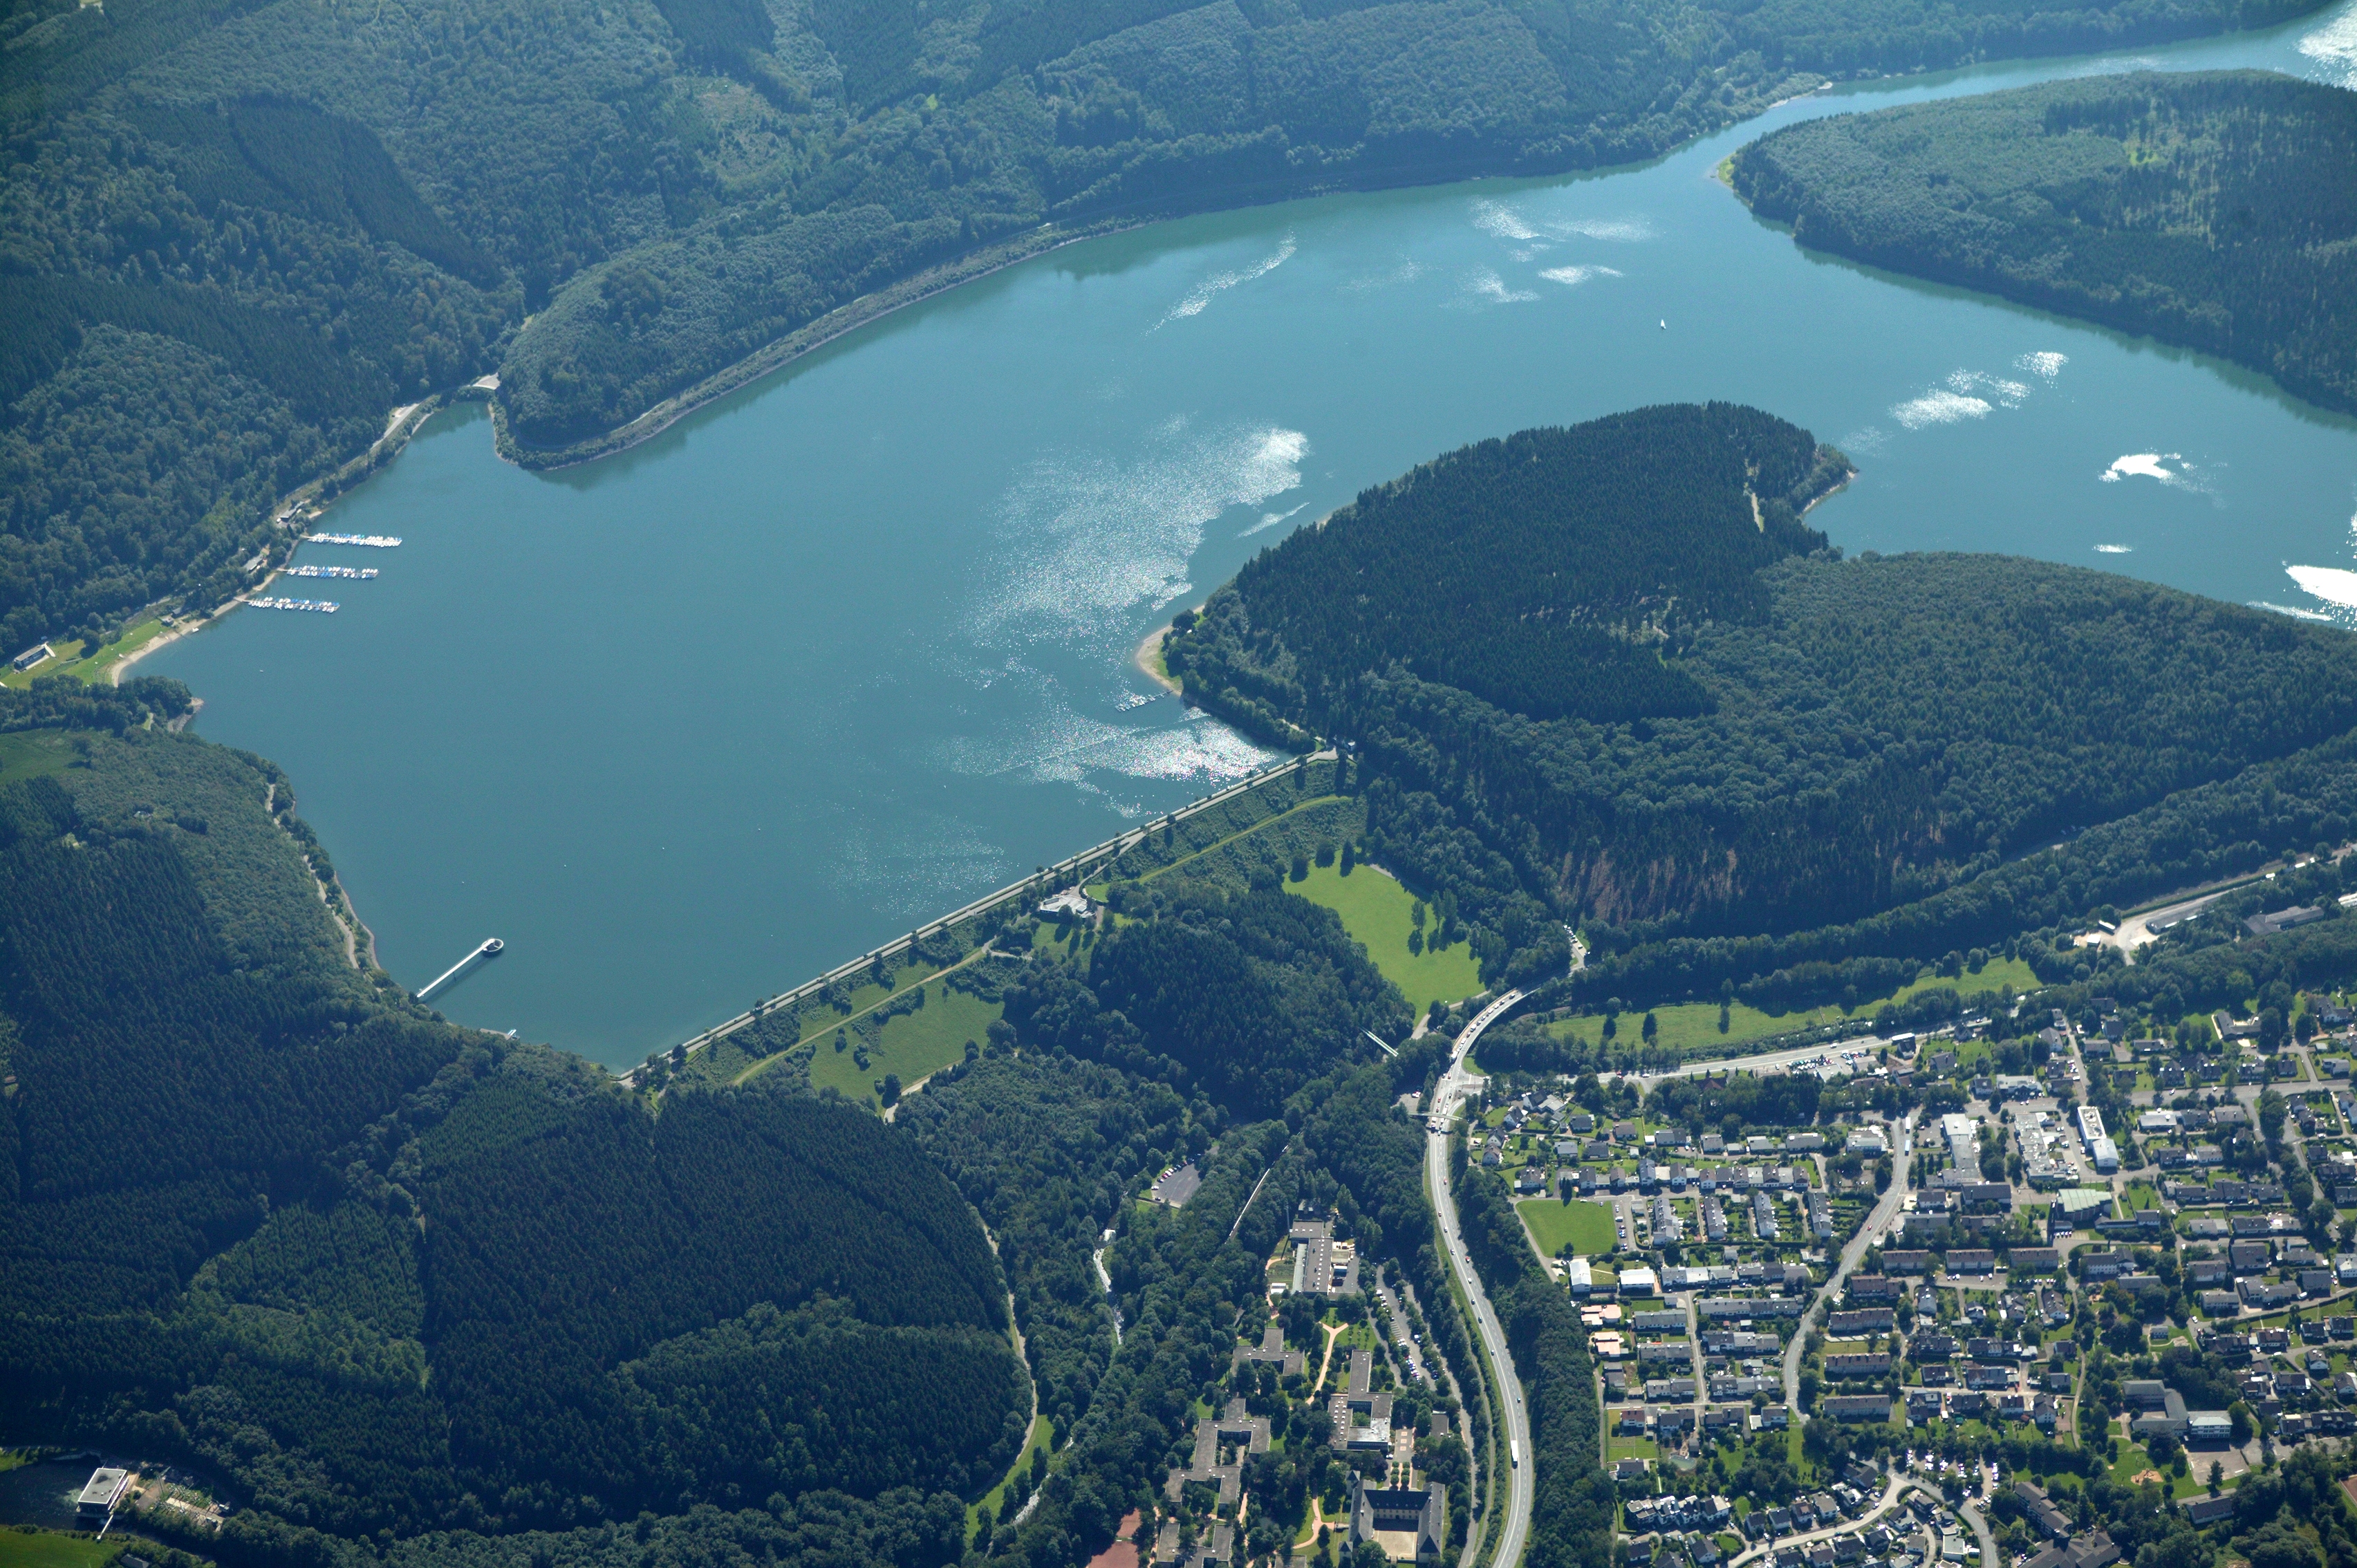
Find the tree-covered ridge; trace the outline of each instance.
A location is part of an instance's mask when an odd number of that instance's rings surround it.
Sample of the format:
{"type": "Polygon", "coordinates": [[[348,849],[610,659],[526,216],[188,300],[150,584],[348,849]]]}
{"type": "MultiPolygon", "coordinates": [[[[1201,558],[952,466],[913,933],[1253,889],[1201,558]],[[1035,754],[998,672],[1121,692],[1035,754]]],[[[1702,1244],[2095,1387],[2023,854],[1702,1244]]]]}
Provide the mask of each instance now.
{"type": "Polygon", "coordinates": [[[1005,1290],[980,1230],[953,1190],[905,1144],[862,1112],[813,1100],[736,1094],[675,1095],[654,1118],[639,1102],[597,1093],[522,1139],[505,1137],[506,1114],[425,1151],[420,1205],[427,1219],[424,1262],[436,1335],[435,1363],[461,1483],[479,1497],[536,1493],[534,1513],[562,1517],[582,1494],[625,1516],[686,1493],[724,1501],[826,1487],[872,1494],[895,1485],[964,1492],[1019,1446],[1028,1399],[1005,1342],[1005,1290]],[[892,1427],[890,1401],[903,1376],[937,1376],[977,1399],[926,1433],[892,1427]],[[828,1417],[866,1447],[855,1463],[801,1409],[855,1373],[868,1350],[915,1346],[860,1391],[865,1409],[839,1401],[828,1417]],[[795,1307],[823,1297],[843,1305],[859,1322],[846,1327],[742,1319],[759,1306],[795,1307]],[[737,1426],[705,1423],[758,1408],[770,1438],[756,1450],[737,1426]]]}
{"type": "Polygon", "coordinates": [[[1425,0],[1376,5],[1053,0],[827,0],[773,7],[748,0],[388,1],[363,10],[278,0],[29,0],[0,22],[0,117],[15,151],[0,184],[0,301],[11,324],[0,370],[0,642],[112,628],[140,605],[175,596],[209,607],[235,589],[277,497],[368,449],[389,408],[498,370],[506,430],[528,455],[596,439],[834,308],[946,261],[1017,253],[1039,229],[1329,188],[1592,166],[1644,157],[1738,120],[1807,80],[2151,41],[2279,20],[2306,0],[2104,0],[2034,13],[2010,0],[1425,0]]]}
{"type": "Polygon", "coordinates": [[[1169,918],[1130,928],[1098,946],[1090,962],[1088,981],[1106,1006],[1121,1011],[1139,1030],[1146,1047],[1176,1061],[1200,1078],[1222,1101],[1240,1107],[1272,1105],[1337,1059],[1352,1053],[1366,1028],[1404,1035],[1407,1010],[1331,911],[1272,889],[1224,900],[1174,893],[1169,918]]]}
{"type": "MultiPolygon", "coordinates": [[[[2357,650],[2341,632],[2092,571],[1989,555],[1840,556],[1792,521],[1790,547],[1774,543],[1792,492],[1811,496],[1842,468],[1802,433],[1754,415],[1782,443],[1783,467],[1760,466],[1760,524],[1714,516],[1676,528],[1708,478],[1725,411],[1649,410],[1652,456],[1629,467],[1664,496],[1659,521],[1639,491],[1602,520],[1529,482],[1550,469],[1507,459],[1516,443],[1493,443],[1421,470],[1259,557],[1166,640],[1166,657],[1200,703],[1266,735],[1340,737],[1357,750],[1342,789],[1360,798],[1361,848],[1466,928],[1486,978],[1526,985],[1564,976],[1563,921],[1583,923],[1597,958],[1581,983],[1590,998],[1717,994],[1722,984],[1777,1011],[1906,983],[1915,964],[2052,921],[2092,886],[2126,903],[2253,861],[2247,846],[2313,842],[2259,798],[2261,777],[2357,726],[2357,650]],[[1490,670],[1484,639],[1527,650],[1540,615],[1657,628],[1650,641],[1608,646],[1601,668],[1530,666],[1533,700],[1518,713],[1414,663],[1490,670]],[[1597,720],[1577,709],[1640,653],[1694,694],[1684,709],[1597,720]],[[2024,853],[2081,831],[2082,875],[2024,853]],[[1594,607],[1547,599],[1566,581],[1591,585],[1594,607]],[[1452,603],[1471,589],[1488,592],[1512,615],[1452,603]],[[1659,561],[1661,542],[1684,540],[1679,560],[1659,561]],[[1849,964],[1904,967],[1895,981],[1849,964]]],[[[1602,422],[1546,437],[1610,450],[1623,427],[1602,422]]]]}
{"type": "Polygon", "coordinates": [[[1094,944],[1084,966],[1041,966],[1006,990],[1006,1020],[1018,1035],[1065,1053],[1156,1075],[1240,1111],[1271,1109],[1341,1060],[1366,1053],[1365,1031],[1399,1039],[1413,1024],[1406,1004],[1329,910],[1282,892],[1275,876],[1261,872],[1251,892],[1231,897],[1217,887],[1175,881],[1122,889],[1122,928],[1094,944]]]}
{"type": "Polygon", "coordinates": [[[212,1552],[246,1563],[330,1561],[356,1541],[433,1533],[458,1558],[528,1528],[766,1504],[786,1535],[839,1518],[867,1564],[938,1568],[968,1497],[996,1482],[1025,1438],[1031,1388],[1008,1336],[1006,1285],[974,1212],[908,1138],[844,1103],[742,1092],[677,1092],[656,1107],[576,1058],[450,1026],[350,961],[321,897],[325,855],[295,816],[285,778],[264,761],[147,725],[183,709],[185,693],[159,682],[74,704],[48,685],[0,695],[0,723],[66,714],[98,721],[64,772],[0,788],[0,1390],[27,1422],[200,1466],[247,1505],[212,1552]]]}
{"type": "Polygon", "coordinates": [[[2330,408],[2357,412],[2357,191],[2347,173],[2357,162],[2357,94],[2263,71],[2090,78],[1799,124],[1745,146],[1733,160],[1735,189],[1761,216],[1792,223],[1797,242],[1903,272],[1981,289],[2217,354],[2269,373],[2288,391],[2330,408]]]}
{"type": "Polygon", "coordinates": [[[1226,646],[1245,645],[1243,682],[1297,723],[1329,714],[1361,674],[1405,671],[1539,720],[1572,715],[1604,722],[1707,712],[1708,693],[1671,660],[1706,623],[1761,619],[1769,600],[1757,571],[1785,555],[1823,548],[1825,539],[1799,521],[1799,512],[1848,476],[1847,460],[1785,422],[1737,404],[1667,405],[1479,443],[1416,468],[1257,555],[1164,654],[1189,690],[1217,693],[1232,682],[1226,646]]]}

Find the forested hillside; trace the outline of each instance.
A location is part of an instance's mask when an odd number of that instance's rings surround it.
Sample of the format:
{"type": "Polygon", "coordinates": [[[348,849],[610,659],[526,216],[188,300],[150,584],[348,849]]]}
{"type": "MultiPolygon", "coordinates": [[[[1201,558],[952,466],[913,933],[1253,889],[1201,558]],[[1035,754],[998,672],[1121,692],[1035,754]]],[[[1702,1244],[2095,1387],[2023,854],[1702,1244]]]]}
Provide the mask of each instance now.
{"type": "Polygon", "coordinates": [[[2007,0],[1399,0],[1387,4],[861,0],[634,0],[314,5],[296,0],[23,0],[0,23],[0,116],[10,147],[0,219],[0,641],[12,650],[41,636],[105,634],[158,598],[210,608],[242,581],[276,496],[368,449],[391,408],[498,371],[505,431],[527,458],[590,443],[834,308],[963,257],[986,263],[1107,219],[1330,188],[1589,166],[1644,157],[1728,124],[1817,79],[2180,38],[2281,19],[2309,0],[2082,0],[2032,12],[2007,0]]]}
{"type": "Polygon", "coordinates": [[[2220,355],[2269,374],[2292,393],[2341,412],[2357,412],[2357,93],[2270,73],[2241,71],[2089,78],[1799,124],[1745,146],[1733,160],[1734,188],[1760,216],[1792,223],[1797,242],[1921,276],[1975,288],[2220,355]]]}
{"type": "Polygon", "coordinates": [[[1165,657],[1196,700],[1265,734],[1340,737],[1356,746],[1369,854],[1466,927],[1487,975],[1526,984],[1565,974],[1562,921],[1585,925],[1596,957],[1578,984],[1590,1001],[1731,994],[1775,1008],[1885,993],[1943,954],[2254,863],[2256,844],[2305,846],[2339,807],[2298,810],[2261,782],[2273,769],[2320,789],[2357,719],[2357,649],[2342,632],[2095,572],[1988,555],[1843,558],[1790,514],[1845,469],[1803,433],[1749,411],[1685,407],[1490,442],[1423,467],[1261,554],[1166,639],[1165,657]],[[2083,830],[2096,830],[2056,855],[2021,856],[2083,830]]]}
{"type": "Polygon", "coordinates": [[[1570,716],[1605,722],[1708,712],[1711,697],[1671,659],[1706,624],[1762,619],[1769,602],[1758,569],[1787,555],[1824,547],[1798,514],[1849,475],[1847,461],[1793,426],[1746,407],[1663,406],[1480,443],[1422,466],[1257,555],[1165,656],[1189,692],[1259,697],[1276,723],[1345,707],[1360,673],[1394,669],[1541,720],[1570,716]]]}
{"type": "Polygon", "coordinates": [[[1032,1391],[1009,1337],[1006,1283],[972,1209],[912,1143],[861,1111],[812,1096],[679,1091],[656,1103],[573,1057],[449,1026],[348,957],[323,891],[326,862],[269,764],[151,725],[186,711],[187,693],[163,681],[92,693],[70,681],[0,695],[0,733],[39,720],[78,722],[71,767],[0,788],[0,1378],[19,1436],[120,1444],[198,1467],[243,1506],[208,1552],[247,1563],[342,1561],[365,1539],[432,1541],[434,1561],[496,1560],[534,1531],[644,1519],[631,1561],[661,1515],[692,1557],[739,1545],[785,1560],[933,1568],[959,1554],[965,1498],[996,1482],[1025,1439],[1032,1391]]]}

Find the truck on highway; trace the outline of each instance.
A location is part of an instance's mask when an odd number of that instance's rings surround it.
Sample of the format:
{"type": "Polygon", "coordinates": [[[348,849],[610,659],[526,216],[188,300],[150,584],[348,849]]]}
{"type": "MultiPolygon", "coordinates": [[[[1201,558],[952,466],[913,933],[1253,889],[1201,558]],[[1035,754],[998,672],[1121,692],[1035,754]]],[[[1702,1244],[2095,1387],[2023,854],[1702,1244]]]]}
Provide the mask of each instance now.
{"type": "Polygon", "coordinates": [[[1510,1440],[1510,1466],[1519,1468],[1519,1440],[1510,1440]]]}

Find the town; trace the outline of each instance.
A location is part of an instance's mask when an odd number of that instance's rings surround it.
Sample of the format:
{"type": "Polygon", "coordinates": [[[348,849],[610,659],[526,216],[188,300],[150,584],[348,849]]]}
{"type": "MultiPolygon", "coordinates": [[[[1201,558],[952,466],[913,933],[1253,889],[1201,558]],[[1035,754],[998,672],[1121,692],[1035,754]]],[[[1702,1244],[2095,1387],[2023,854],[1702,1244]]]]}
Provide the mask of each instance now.
{"type": "Polygon", "coordinates": [[[1605,1464],[1620,1497],[1619,1560],[1630,1564],[1913,1568],[1934,1562],[2099,1568],[2118,1554],[2082,1526],[2088,1474],[2152,1488],[2197,1526],[2229,1518],[2237,1482],[2301,1444],[2357,1436],[2357,1226],[2341,1208],[2357,1201],[2348,1010],[2333,996],[2283,996],[2259,1019],[2217,1015],[2205,1028],[2130,1015],[2100,998],[2079,1017],[2027,1004],[1810,1052],[1690,1067],[1665,1077],[1493,1073],[1469,1141],[1480,1164],[1512,1185],[1528,1231],[1582,1311],[1605,1414],[1605,1464]],[[1743,1092],[1776,1079],[1814,1079],[1799,1095],[1743,1092]]]}

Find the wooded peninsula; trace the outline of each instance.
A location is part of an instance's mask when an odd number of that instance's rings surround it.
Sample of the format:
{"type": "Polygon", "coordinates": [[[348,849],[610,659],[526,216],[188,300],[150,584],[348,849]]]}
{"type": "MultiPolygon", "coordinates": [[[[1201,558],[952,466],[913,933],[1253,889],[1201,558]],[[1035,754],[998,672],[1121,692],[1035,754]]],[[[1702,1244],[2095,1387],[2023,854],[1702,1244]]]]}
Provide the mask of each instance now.
{"type": "Polygon", "coordinates": [[[1079,0],[824,0],[802,7],[735,0],[374,5],[361,12],[263,0],[34,0],[0,22],[0,122],[11,149],[0,212],[0,642],[12,650],[49,637],[104,644],[144,606],[210,610],[245,581],[245,564],[288,542],[267,524],[276,499],[369,455],[393,409],[489,377],[510,454],[539,463],[605,449],[613,432],[838,309],[951,279],[1110,223],[1327,189],[1601,166],[1655,156],[1824,81],[2185,38],[2297,16],[2309,0],[2098,0],[2030,11],[2003,0],[1683,0],[1671,5],[1505,0],[1384,5],[1079,0]]]}
{"type": "MultiPolygon", "coordinates": [[[[273,764],[178,732],[191,694],[160,678],[95,688],[56,676],[0,697],[0,1389],[26,1439],[137,1454],[161,1475],[132,1515],[175,1568],[513,1568],[780,1563],[813,1568],[1077,1568],[1125,1536],[1155,1556],[1372,1568],[1393,1559],[1356,1512],[1374,1482],[1415,1503],[1407,1551],[1439,1561],[1500,1516],[1502,1410],[1441,1252],[1420,1120],[1479,997],[1405,993],[1434,976],[1524,992],[1523,1013],[1480,1045],[1491,1074],[1549,1077],[1596,1115],[1802,1127],[1964,1103],[1956,1084],[1812,1076],[1638,1081],[1693,1049],[1657,1034],[1656,1009],[1735,1010],[1885,1030],[2128,1008],[2196,1055],[2216,1044],[2206,1011],[2255,1012],[2266,1046],[2315,1027],[2314,988],[2357,983],[2356,863],[2332,854],[2357,825],[2357,655],[2342,632],[2099,574],[1990,555],[1847,556],[1804,516],[1851,474],[1845,456],[1755,408],[1672,404],[1480,443],[1426,464],[1264,553],[1166,639],[1162,654],[1195,702],[1309,751],[1221,811],[1150,824],[1048,906],[1049,878],[837,983],[618,1079],[565,1052],[449,1024],[368,961],[329,859],[273,764]],[[2236,876],[2251,880],[2126,963],[2081,935],[2138,899],[2236,876]],[[978,1022],[910,1082],[863,1079],[896,1025],[943,1013],[978,1022]]],[[[1502,1178],[1471,1157],[1505,1108],[1447,1133],[1448,1179],[1531,1416],[1530,1568],[1609,1568],[1617,1510],[1589,1331],[1502,1178]]],[[[1709,1481],[1775,1495],[1905,1438],[1818,1412],[1801,1432],[1697,1452],[1709,1481]]],[[[2105,1481],[2097,1449],[2007,1435],[2008,1464],[2092,1479],[2088,1505],[2189,1568],[2215,1560],[2210,1537],[2105,1481]]],[[[2222,1530],[2253,1531],[2317,1468],[2307,1456],[2242,1490],[2222,1530]]],[[[1824,1224],[1857,1228],[1872,1194],[1852,1151],[1824,1224]]],[[[2320,1233],[2334,1213],[2292,1155],[2286,1189],[2320,1233]]],[[[2357,1535],[2337,1501],[2318,1529],[2357,1535]]]]}
{"type": "Polygon", "coordinates": [[[1808,122],[1748,144],[1732,159],[1733,188],[1759,216],[1792,225],[1796,242],[1909,274],[1973,288],[2220,356],[2269,375],[2287,391],[2329,409],[2357,413],[2357,93],[2265,71],[2098,76],[1808,122]]]}

